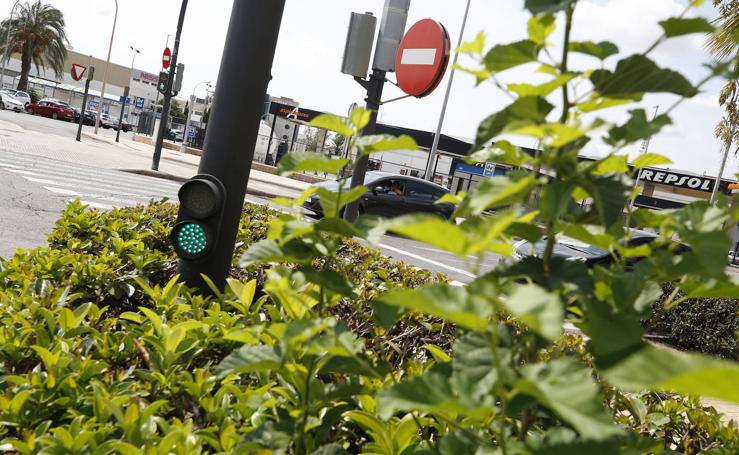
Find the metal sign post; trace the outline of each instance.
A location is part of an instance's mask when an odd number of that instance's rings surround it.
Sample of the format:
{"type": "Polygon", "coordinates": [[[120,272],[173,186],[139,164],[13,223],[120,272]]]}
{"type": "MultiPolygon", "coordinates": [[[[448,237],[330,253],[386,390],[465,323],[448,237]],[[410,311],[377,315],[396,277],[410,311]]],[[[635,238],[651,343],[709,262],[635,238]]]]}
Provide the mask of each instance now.
{"type": "MultiPolygon", "coordinates": [[[[166,131],[170,106],[171,102],[174,75],[170,73],[167,83],[166,91],[164,95],[163,107],[162,109],[158,134],[156,138],[155,149],[151,169],[156,171],[159,167],[159,164],[163,142],[166,131]]],[[[177,68],[177,59],[180,42],[180,38],[184,21],[188,0],[182,0],[178,22],[170,65],[173,68],[177,68]]]]}
{"type": "MultiPolygon", "coordinates": [[[[95,67],[91,66],[89,68],[85,86],[82,104],[81,113],[79,121],[77,134],[76,137],[76,141],[81,142],[81,134],[82,128],[84,121],[85,113],[87,109],[87,103],[90,81],[93,79],[95,67]]],[[[94,122],[97,123],[97,117],[95,117],[94,122]]]]}
{"type": "MultiPolygon", "coordinates": [[[[366,89],[366,108],[372,112],[370,120],[363,130],[361,135],[368,135],[375,134],[377,115],[379,109],[386,73],[395,71],[396,57],[397,51],[404,33],[411,0],[386,0],[383,13],[373,61],[373,71],[368,81],[354,75],[355,80],[366,89]]],[[[351,180],[351,189],[363,185],[368,165],[368,157],[365,153],[357,158],[351,180]]],[[[357,218],[359,206],[359,199],[346,206],[344,216],[347,221],[352,222],[357,218]]]]}
{"type": "MultiPolygon", "coordinates": [[[[180,209],[181,233],[173,241],[184,240],[182,251],[190,248],[189,256],[180,256],[179,273],[182,280],[189,286],[198,288],[203,294],[212,292],[201,276],[207,275],[219,289],[223,289],[230,269],[263,108],[273,62],[285,0],[239,0],[234,2],[217,82],[218,91],[212,108],[197,177],[199,187],[191,183],[182,186],[209,190],[199,194],[219,195],[224,197],[212,197],[213,207],[198,204],[199,211],[207,212],[208,217],[188,221],[186,205],[180,209]],[[193,258],[193,249],[198,257],[193,258]]],[[[181,201],[187,202],[187,192],[180,192],[181,201]]]]}

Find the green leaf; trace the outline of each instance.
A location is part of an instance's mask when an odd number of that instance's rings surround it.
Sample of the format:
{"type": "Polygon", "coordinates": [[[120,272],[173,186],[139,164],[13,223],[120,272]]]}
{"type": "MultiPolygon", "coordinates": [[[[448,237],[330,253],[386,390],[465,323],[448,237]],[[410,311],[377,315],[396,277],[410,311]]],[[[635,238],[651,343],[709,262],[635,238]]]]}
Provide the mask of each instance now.
{"type": "Polygon", "coordinates": [[[567,211],[572,201],[572,194],[575,188],[574,182],[568,181],[556,181],[542,187],[540,209],[542,215],[545,219],[555,221],[563,214],[567,211]]]}
{"type": "Polygon", "coordinates": [[[611,128],[608,133],[608,137],[604,138],[605,142],[615,147],[621,147],[643,139],[647,139],[658,133],[663,127],[672,123],[671,119],[666,113],[658,116],[652,120],[647,119],[646,112],[642,109],[629,110],[630,118],[625,124],[611,128]]]}
{"type": "Polygon", "coordinates": [[[548,340],[552,341],[561,335],[564,313],[563,305],[557,294],[551,293],[536,285],[529,284],[516,287],[509,297],[502,299],[505,309],[536,333],[548,340]]]}
{"type": "Polygon", "coordinates": [[[481,30],[476,36],[474,40],[468,42],[464,42],[456,51],[463,54],[478,55],[482,55],[485,47],[486,35],[485,31],[481,30]]]}
{"type": "Polygon", "coordinates": [[[337,443],[333,443],[324,445],[313,451],[313,455],[349,455],[349,453],[344,447],[337,443]]]}
{"type": "Polygon", "coordinates": [[[394,289],[376,298],[376,300],[389,305],[416,311],[439,317],[460,326],[474,330],[481,330],[487,327],[492,308],[483,300],[475,296],[468,294],[465,288],[445,285],[428,285],[414,289],[394,289]]]}
{"type": "Polygon", "coordinates": [[[581,185],[593,199],[598,221],[602,226],[609,227],[622,220],[623,211],[631,190],[631,186],[626,185],[623,181],[623,175],[617,174],[618,175],[596,177],[583,181],[581,185]]]}
{"type": "Polygon", "coordinates": [[[392,417],[397,411],[420,412],[437,412],[442,414],[453,413],[461,413],[467,415],[482,415],[486,414],[486,409],[478,406],[472,407],[466,406],[459,401],[450,384],[448,374],[443,374],[437,371],[436,367],[420,376],[416,376],[387,388],[380,390],[377,394],[377,415],[382,419],[386,420],[392,417]]]}
{"type": "Polygon", "coordinates": [[[436,216],[429,214],[413,214],[394,218],[388,230],[401,235],[453,253],[461,257],[466,257],[468,250],[468,240],[465,234],[456,224],[452,224],[436,216]]]}
{"type": "Polygon", "coordinates": [[[342,208],[348,204],[361,198],[368,190],[368,188],[364,186],[360,186],[340,193],[323,188],[319,188],[316,193],[320,197],[319,201],[323,210],[324,215],[328,217],[339,217],[342,208]]]}
{"type": "Polygon", "coordinates": [[[625,173],[629,172],[629,168],[627,162],[628,157],[623,155],[611,155],[598,161],[596,165],[593,169],[593,174],[598,175],[604,175],[614,173],[625,173]]]}
{"type": "Polygon", "coordinates": [[[572,72],[558,77],[550,81],[539,85],[534,85],[525,83],[513,84],[509,84],[506,88],[520,96],[541,96],[543,97],[548,95],[565,84],[575,76],[572,72]]]}
{"type": "Polygon", "coordinates": [[[663,30],[666,37],[669,38],[688,34],[699,33],[705,34],[714,32],[715,27],[709,23],[706,19],[701,17],[697,18],[682,18],[674,17],[659,22],[659,23],[663,30]]]}
{"type": "Polygon", "coordinates": [[[643,344],[638,350],[615,362],[599,362],[599,369],[605,380],[612,385],[626,390],[637,391],[645,389],[659,391],[672,391],[687,395],[691,394],[733,401],[739,403],[739,388],[735,385],[739,384],[739,364],[709,357],[705,355],[681,352],[664,347],[659,347],[643,344]]]}
{"type": "Polygon", "coordinates": [[[479,86],[483,82],[491,77],[491,72],[484,68],[471,68],[463,66],[459,64],[454,64],[453,68],[471,75],[475,76],[476,80],[475,86],[479,86]]]}
{"type": "Polygon", "coordinates": [[[525,0],[525,8],[533,14],[548,13],[553,13],[561,11],[567,8],[573,0],[525,0]]]}
{"type": "Polygon", "coordinates": [[[283,355],[279,346],[263,345],[256,345],[254,346],[244,346],[230,354],[217,365],[216,372],[220,377],[234,373],[249,372],[249,373],[275,370],[279,368],[283,360],[283,355]]]}
{"type": "Polygon", "coordinates": [[[451,361],[451,357],[444,351],[438,346],[433,344],[427,344],[423,346],[433,357],[437,363],[445,363],[451,361]]]}
{"type": "Polygon", "coordinates": [[[371,118],[372,111],[366,109],[360,106],[359,106],[351,111],[350,116],[351,125],[352,124],[356,130],[360,130],[364,128],[369,122],[371,118]]]}
{"type": "Polygon", "coordinates": [[[363,136],[356,140],[356,145],[364,153],[370,154],[371,153],[386,151],[407,150],[417,150],[418,147],[414,139],[407,135],[402,135],[397,137],[389,135],[372,135],[368,136],[363,136]]]}
{"type": "Polygon", "coordinates": [[[522,40],[517,42],[506,44],[496,45],[488,52],[484,58],[485,65],[488,70],[492,72],[499,72],[524,64],[536,61],[538,53],[538,47],[536,42],[529,40],[522,40]]]}
{"type": "MultiPolygon", "coordinates": [[[[452,365],[453,370],[451,381],[461,400],[466,405],[472,407],[483,404],[490,404],[492,391],[500,375],[495,361],[496,355],[503,358],[502,363],[507,360],[507,350],[498,348],[495,354],[491,349],[491,334],[483,332],[469,332],[459,337],[454,344],[454,361],[452,365]]],[[[502,366],[503,370],[508,367],[502,366]]]]}
{"type": "Polygon", "coordinates": [[[544,123],[548,114],[552,111],[553,106],[542,97],[532,96],[524,96],[519,98],[502,110],[488,117],[481,122],[477,132],[475,147],[475,151],[481,148],[489,141],[500,134],[515,128],[519,128],[524,126],[544,123]]]}
{"type": "Polygon", "coordinates": [[[692,97],[697,93],[697,89],[683,76],[679,73],[671,70],[659,68],[653,61],[642,55],[633,55],[619,61],[614,72],[607,70],[596,70],[591,74],[590,79],[595,89],[601,96],[617,98],[631,98],[638,97],[645,93],[667,92],[687,97],[692,97]]]}
{"type": "Polygon", "coordinates": [[[270,262],[279,263],[290,262],[301,263],[312,260],[312,257],[307,250],[303,251],[293,248],[289,244],[281,247],[275,240],[262,239],[256,243],[252,244],[240,258],[239,263],[240,267],[248,267],[255,264],[272,263],[270,262]]]}
{"type": "Polygon", "coordinates": [[[646,167],[658,165],[667,165],[672,164],[672,161],[668,158],[662,155],[655,153],[646,153],[637,157],[632,163],[633,168],[638,170],[646,167]]]}
{"type": "Polygon", "coordinates": [[[482,162],[492,162],[512,165],[513,166],[520,166],[533,160],[531,156],[524,152],[518,147],[505,140],[500,140],[483,149],[479,150],[468,156],[467,163],[482,162]]]}
{"type": "Polygon", "coordinates": [[[529,39],[537,44],[542,45],[555,29],[556,25],[554,20],[554,16],[550,14],[544,14],[546,15],[532,16],[529,20],[527,26],[529,39]]]}
{"type": "Polygon", "coordinates": [[[601,97],[596,94],[594,94],[590,99],[577,105],[580,110],[587,113],[608,108],[632,103],[632,99],[624,99],[601,97]]]}
{"type": "Polygon", "coordinates": [[[623,430],[614,424],[611,415],[606,411],[599,389],[594,380],[590,369],[582,364],[570,359],[565,358],[543,363],[533,364],[522,367],[522,378],[516,382],[516,388],[520,393],[536,399],[539,403],[553,412],[560,418],[573,427],[583,438],[597,440],[607,439],[615,435],[622,434],[623,430]]]}
{"type": "Polygon", "coordinates": [[[505,176],[489,178],[482,180],[459,206],[456,213],[460,216],[477,215],[488,209],[515,204],[527,197],[531,189],[535,187],[536,183],[536,179],[532,176],[527,176],[517,181],[505,176]]]}
{"type": "Polygon", "coordinates": [[[313,119],[309,124],[309,126],[323,129],[335,132],[347,137],[354,135],[355,131],[351,126],[347,124],[344,118],[331,114],[321,114],[313,119]]]}
{"type": "Polygon", "coordinates": [[[337,175],[339,172],[349,161],[342,158],[334,159],[322,153],[310,152],[292,152],[287,154],[280,160],[277,170],[277,175],[283,175],[295,172],[306,171],[324,172],[330,174],[337,175]]]}
{"type": "Polygon", "coordinates": [[[307,280],[318,285],[327,290],[344,296],[348,296],[352,295],[353,285],[345,276],[335,271],[328,269],[319,271],[312,268],[304,268],[299,271],[304,274],[307,280]]]}
{"type": "Polygon", "coordinates": [[[568,47],[569,51],[586,54],[597,58],[601,60],[604,60],[610,56],[618,54],[619,50],[617,46],[613,43],[608,41],[602,41],[597,43],[590,41],[584,41],[582,42],[570,42],[568,47]]]}

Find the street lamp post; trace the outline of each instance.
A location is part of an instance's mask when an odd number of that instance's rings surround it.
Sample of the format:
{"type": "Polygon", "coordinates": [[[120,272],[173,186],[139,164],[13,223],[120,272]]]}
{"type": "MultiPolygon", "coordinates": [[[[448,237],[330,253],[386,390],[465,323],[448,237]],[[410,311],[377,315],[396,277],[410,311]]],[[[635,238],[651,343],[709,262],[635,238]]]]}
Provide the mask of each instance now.
{"type": "Polygon", "coordinates": [[[94,132],[97,136],[103,106],[107,79],[113,42],[117,20],[118,8],[118,0],[114,0],[115,2],[115,13],[109,46],[107,58],[102,85],[100,100],[97,111],[97,120],[95,123],[94,132]]]}
{"type": "MultiPolygon", "coordinates": [[[[128,45],[131,50],[133,55],[132,56],[132,62],[130,67],[129,76],[129,87],[131,87],[132,86],[134,66],[136,54],[140,54],[140,50],[136,48],[132,45],[128,45]]],[[[131,108],[129,107],[127,116],[130,115],[131,108]]]]}
{"type": "Polygon", "coordinates": [[[193,109],[193,105],[195,100],[195,94],[198,87],[202,84],[206,84],[207,87],[210,87],[211,81],[203,81],[196,84],[190,97],[190,102],[188,112],[188,114],[185,125],[185,130],[184,132],[180,150],[181,153],[186,153],[187,146],[186,145],[186,141],[188,130],[189,132],[191,118],[193,109]]]}
{"type": "Polygon", "coordinates": [[[9,52],[10,37],[11,23],[14,12],[16,7],[21,0],[16,0],[11,10],[8,20],[8,29],[6,33],[5,48],[3,60],[2,65],[2,69],[0,72],[0,88],[4,88],[4,79],[7,61],[9,58],[8,52],[9,52]]]}
{"type": "MultiPolygon", "coordinates": [[[[129,72],[129,80],[128,85],[124,89],[124,93],[121,99],[121,108],[119,117],[118,122],[118,126],[116,134],[116,142],[119,142],[120,134],[122,127],[125,109],[128,104],[129,95],[132,81],[133,77],[133,68],[136,54],[141,52],[133,46],[129,44],[130,50],[131,48],[133,54],[131,66],[129,72]]],[[[129,116],[126,114],[126,118],[129,116]]],[[[130,115],[130,108],[129,113],[130,115]]]]}

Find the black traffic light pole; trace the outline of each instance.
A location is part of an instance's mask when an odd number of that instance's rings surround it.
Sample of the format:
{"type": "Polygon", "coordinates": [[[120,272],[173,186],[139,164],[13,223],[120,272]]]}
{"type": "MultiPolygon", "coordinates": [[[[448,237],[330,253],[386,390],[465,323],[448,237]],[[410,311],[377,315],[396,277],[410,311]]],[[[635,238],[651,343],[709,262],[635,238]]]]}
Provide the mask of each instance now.
{"type": "Polygon", "coordinates": [[[155,148],[151,170],[158,170],[161,154],[168,118],[172,95],[172,89],[174,81],[174,73],[176,69],[178,51],[188,0],[182,0],[171,60],[170,65],[171,70],[167,81],[167,85],[163,100],[163,104],[158,134],[156,138],[155,148]]]}
{"type": "Polygon", "coordinates": [[[215,177],[223,184],[225,195],[217,233],[206,255],[196,260],[181,259],[179,263],[180,278],[189,286],[199,288],[204,294],[211,293],[200,274],[208,276],[220,290],[224,287],[231,264],[262,112],[284,8],[285,0],[234,0],[218,78],[216,96],[211,112],[198,173],[215,177]]]}
{"type": "MultiPolygon", "coordinates": [[[[370,120],[361,132],[362,136],[371,135],[375,133],[376,127],[377,116],[380,105],[386,75],[385,71],[374,69],[368,81],[359,78],[355,78],[367,91],[367,95],[365,99],[366,105],[366,109],[371,111],[371,115],[370,120]]],[[[357,159],[352,176],[350,187],[355,188],[364,184],[364,179],[367,171],[369,158],[367,154],[361,154],[357,159]]],[[[358,210],[360,201],[356,200],[346,206],[344,217],[348,222],[354,222],[358,215],[358,210]]]]}
{"type": "MultiPolygon", "coordinates": [[[[86,80],[85,87],[82,104],[81,111],[76,139],[79,143],[81,140],[81,136],[82,128],[84,121],[89,90],[90,82],[94,76],[94,72],[95,68],[91,65],[88,69],[88,75],[86,80]]],[[[97,122],[97,118],[95,115],[95,122],[97,122]]]]}

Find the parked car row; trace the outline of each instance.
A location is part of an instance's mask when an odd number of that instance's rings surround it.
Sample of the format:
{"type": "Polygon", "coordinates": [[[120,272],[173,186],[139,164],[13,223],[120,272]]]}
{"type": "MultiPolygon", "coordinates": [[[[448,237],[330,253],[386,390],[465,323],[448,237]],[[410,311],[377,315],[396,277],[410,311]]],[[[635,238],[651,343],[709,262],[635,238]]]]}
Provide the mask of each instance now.
{"type": "MultiPolygon", "coordinates": [[[[46,98],[42,99],[37,102],[31,102],[30,97],[27,93],[4,88],[0,92],[0,110],[12,110],[16,112],[26,112],[32,115],[37,115],[54,119],[75,122],[79,122],[80,116],[84,115],[83,125],[94,126],[97,115],[95,112],[86,109],[83,114],[81,109],[70,106],[69,103],[53,98],[46,98]]],[[[111,116],[106,113],[102,113],[99,126],[105,129],[111,129],[118,130],[119,126],[119,119],[111,116]]],[[[133,126],[125,121],[121,123],[121,130],[125,132],[133,131],[133,126]]]]}

